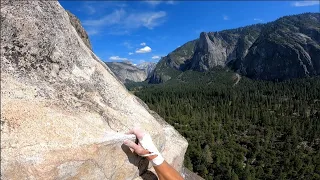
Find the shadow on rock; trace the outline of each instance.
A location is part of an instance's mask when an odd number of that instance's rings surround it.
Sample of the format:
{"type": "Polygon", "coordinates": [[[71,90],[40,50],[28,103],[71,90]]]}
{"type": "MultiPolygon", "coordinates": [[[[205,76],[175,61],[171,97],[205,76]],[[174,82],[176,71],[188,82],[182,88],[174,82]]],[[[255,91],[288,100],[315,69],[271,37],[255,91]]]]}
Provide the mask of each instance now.
{"type": "Polygon", "coordinates": [[[145,158],[139,156],[135,153],[131,152],[131,150],[127,146],[123,144],[121,147],[122,149],[126,154],[130,163],[137,167],[138,167],[139,172],[139,176],[144,180],[158,180],[157,176],[152,172],[148,170],[148,168],[149,160],[145,158]]]}

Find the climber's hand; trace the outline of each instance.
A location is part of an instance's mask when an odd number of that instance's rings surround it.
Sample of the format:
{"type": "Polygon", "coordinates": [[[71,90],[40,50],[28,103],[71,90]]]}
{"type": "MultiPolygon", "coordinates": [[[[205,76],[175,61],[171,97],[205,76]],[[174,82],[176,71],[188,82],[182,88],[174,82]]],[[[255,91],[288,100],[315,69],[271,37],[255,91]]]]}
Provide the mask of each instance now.
{"type": "Polygon", "coordinates": [[[124,143],[126,145],[135,151],[138,155],[147,157],[152,163],[157,174],[160,180],[183,180],[183,177],[171,166],[166,162],[154,144],[149,134],[144,132],[140,129],[138,128],[134,128],[127,133],[132,134],[134,134],[137,138],[139,142],[138,144],[130,140],[125,140],[124,143]]]}
{"type": "MultiPolygon", "coordinates": [[[[146,155],[152,153],[142,147],[139,142],[137,145],[136,143],[130,140],[125,140],[124,143],[126,145],[133,151],[139,155],[142,156],[146,155]]],[[[132,134],[136,135],[136,136],[138,140],[143,139],[143,136],[146,134],[141,129],[137,128],[133,128],[126,134],[132,134]]],[[[151,156],[147,156],[148,159],[151,160],[155,158],[157,156],[155,155],[151,156]]]]}
{"type": "Polygon", "coordinates": [[[143,138],[143,137],[146,133],[142,130],[139,128],[136,127],[132,129],[127,133],[125,134],[132,134],[136,135],[136,136],[138,139],[139,140],[143,138]]]}
{"type": "Polygon", "coordinates": [[[138,144],[130,140],[125,140],[124,143],[126,145],[130,148],[136,153],[141,156],[143,156],[150,160],[151,160],[154,165],[160,165],[164,160],[163,158],[156,147],[152,141],[151,136],[147,133],[138,128],[134,128],[127,133],[129,134],[135,134],[139,142],[138,144]]]}

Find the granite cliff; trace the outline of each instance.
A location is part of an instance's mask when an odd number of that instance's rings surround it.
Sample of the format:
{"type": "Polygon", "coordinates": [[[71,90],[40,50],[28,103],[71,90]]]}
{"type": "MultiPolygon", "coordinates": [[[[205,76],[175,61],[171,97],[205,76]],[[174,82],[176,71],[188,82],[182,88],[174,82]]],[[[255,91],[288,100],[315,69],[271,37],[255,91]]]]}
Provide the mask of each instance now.
{"type": "Polygon", "coordinates": [[[124,83],[128,81],[139,82],[146,80],[147,76],[146,72],[142,69],[140,69],[132,64],[131,62],[106,62],[107,65],[110,69],[116,76],[120,81],[124,83]]]}
{"type": "Polygon", "coordinates": [[[202,32],[199,38],[185,44],[161,59],[148,82],[155,83],[166,81],[176,76],[182,71],[189,70],[204,71],[208,71],[218,67],[226,67],[230,68],[244,76],[255,79],[270,80],[283,80],[295,78],[314,76],[320,74],[320,13],[305,13],[303,14],[282,17],[273,22],[248,26],[240,28],[215,32],[202,32]]]}
{"type": "Polygon", "coordinates": [[[134,137],[123,134],[134,126],[140,126],[150,132],[157,146],[167,161],[182,173],[183,158],[188,144],[186,140],[172,127],[165,122],[139,99],[128,92],[104,63],[92,52],[70,20],[70,16],[60,5],[58,1],[6,1],[1,1],[1,179],[68,179],[72,178],[93,179],[154,179],[155,176],[145,158],[138,157],[122,144],[124,139],[134,139],[134,137]]]}
{"type": "Polygon", "coordinates": [[[110,69],[116,76],[120,81],[124,83],[129,82],[141,82],[146,80],[152,73],[155,67],[156,63],[148,62],[142,63],[137,65],[133,65],[130,61],[126,61],[122,62],[106,62],[107,65],[110,69]]]}
{"type": "Polygon", "coordinates": [[[147,75],[147,77],[150,77],[153,72],[155,68],[157,63],[153,62],[142,62],[144,63],[137,64],[136,67],[140,68],[138,69],[143,69],[147,75]]]}

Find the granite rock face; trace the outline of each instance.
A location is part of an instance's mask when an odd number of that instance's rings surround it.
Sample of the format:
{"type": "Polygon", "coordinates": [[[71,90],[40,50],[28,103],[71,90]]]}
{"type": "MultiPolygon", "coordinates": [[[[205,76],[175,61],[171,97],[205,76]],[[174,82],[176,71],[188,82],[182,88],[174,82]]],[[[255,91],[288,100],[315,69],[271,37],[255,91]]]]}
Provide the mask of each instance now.
{"type": "Polygon", "coordinates": [[[218,67],[227,67],[232,69],[238,73],[253,79],[274,80],[282,80],[319,75],[320,71],[320,13],[305,13],[300,15],[287,16],[280,18],[276,21],[265,24],[259,24],[228,30],[221,31],[217,32],[201,33],[199,39],[194,40],[187,43],[160,60],[149,81],[152,83],[158,83],[169,80],[174,76],[180,74],[175,71],[195,70],[196,71],[208,71],[218,67]],[[177,52],[186,52],[184,54],[177,52]]]}
{"type": "Polygon", "coordinates": [[[156,65],[156,63],[150,62],[146,62],[136,65],[133,64],[129,61],[125,61],[121,62],[106,62],[107,65],[110,69],[116,76],[120,81],[124,83],[129,82],[140,82],[144,81],[151,76],[156,65]]]}
{"type": "Polygon", "coordinates": [[[128,92],[109,69],[86,45],[70,22],[68,14],[57,1],[1,1],[1,179],[67,179],[71,178],[94,179],[140,179],[144,177],[155,177],[148,165],[148,161],[133,154],[122,144],[124,139],[134,139],[134,137],[123,134],[134,126],[140,126],[148,131],[153,138],[155,143],[167,161],[181,172],[183,159],[187,146],[186,140],[156,114],[148,109],[143,102],[128,92]]]}
{"type": "Polygon", "coordinates": [[[128,81],[141,82],[147,79],[147,73],[145,72],[146,71],[135,66],[130,62],[106,62],[107,65],[110,69],[117,77],[120,81],[124,83],[128,81]]]}
{"type": "Polygon", "coordinates": [[[235,60],[235,68],[242,74],[253,79],[274,80],[282,80],[320,75],[320,13],[306,13],[300,15],[284,17],[279,19],[273,23],[267,24],[265,28],[261,32],[255,43],[251,46],[247,55],[244,58],[235,60]]]}
{"type": "Polygon", "coordinates": [[[75,29],[80,37],[88,48],[91,50],[92,50],[92,47],[90,42],[89,37],[87,33],[84,28],[83,28],[79,19],[69,11],[65,11],[68,13],[69,19],[72,25],[75,29]]]}
{"type": "Polygon", "coordinates": [[[190,69],[200,71],[207,71],[217,66],[221,67],[225,67],[228,63],[233,61],[246,55],[250,47],[257,38],[257,33],[258,35],[260,29],[255,26],[252,26],[249,32],[247,27],[240,29],[237,31],[233,31],[211,32],[209,33],[203,32],[200,34],[200,38],[195,47],[195,52],[191,60],[190,66],[187,68],[190,69]]]}
{"type": "Polygon", "coordinates": [[[210,68],[217,66],[224,66],[227,56],[225,49],[225,45],[227,45],[220,39],[222,38],[217,38],[213,36],[214,39],[210,40],[210,39],[207,33],[203,32],[200,35],[199,41],[197,43],[195,47],[195,53],[192,59],[192,64],[191,68],[193,69],[197,69],[201,71],[205,71],[209,69],[210,68]]]}
{"type": "Polygon", "coordinates": [[[154,62],[142,62],[144,63],[137,64],[136,67],[138,67],[140,69],[144,70],[147,75],[147,78],[149,78],[152,74],[156,66],[156,63],[154,62]]]}

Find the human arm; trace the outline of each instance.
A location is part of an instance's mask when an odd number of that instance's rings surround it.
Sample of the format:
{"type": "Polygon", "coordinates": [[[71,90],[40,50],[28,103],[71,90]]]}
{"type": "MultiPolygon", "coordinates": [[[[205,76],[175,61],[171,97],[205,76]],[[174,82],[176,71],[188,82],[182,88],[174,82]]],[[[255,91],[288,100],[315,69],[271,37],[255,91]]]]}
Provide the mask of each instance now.
{"type": "Polygon", "coordinates": [[[139,145],[134,142],[129,140],[125,140],[124,143],[126,145],[135,152],[139,155],[145,157],[150,161],[151,161],[156,172],[160,180],[181,180],[183,179],[181,175],[171,166],[164,160],[162,156],[157,149],[152,140],[150,135],[137,128],[132,129],[128,132],[131,134],[137,135],[136,136],[139,141],[139,145]]]}
{"type": "Polygon", "coordinates": [[[160,165],[158,166],[154,166],[154,168],[158,175],[160,180],[183,180],[183,179],[180,174],[165,161],[160,165]]]}

